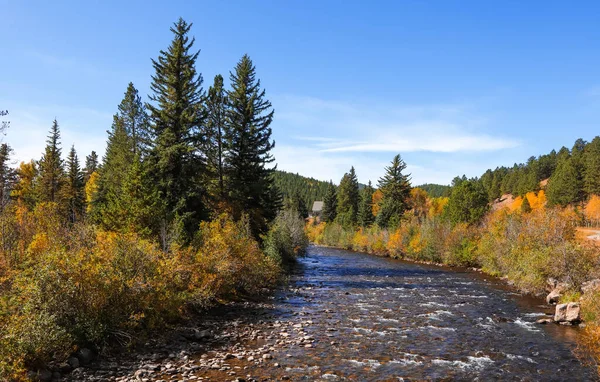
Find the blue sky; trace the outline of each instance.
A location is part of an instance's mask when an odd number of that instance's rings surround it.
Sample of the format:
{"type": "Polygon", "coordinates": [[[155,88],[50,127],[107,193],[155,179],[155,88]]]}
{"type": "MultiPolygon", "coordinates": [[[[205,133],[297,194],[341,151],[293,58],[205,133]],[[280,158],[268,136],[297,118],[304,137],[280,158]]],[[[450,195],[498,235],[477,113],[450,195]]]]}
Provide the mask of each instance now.
{"type": "Polygon", "coordinates": [[[275,109],[274,132],[276,160],[280,169],[335,182],[354,164],[361,182],[377,181],[390,159],[399,152],[408,164],[415,185],[425,182],[448,183],[456,175],[478,176],[488,168],[525,161],[528,157],[571,145],[579,136],[590,141],[600,130],[600,3],[486,1],[171,1],[167,2],[91,1],[56,2],[2,1],[0,29],[0,109],[10,109],[11,128],[4,139],[14,148],[16,160],[39,159],[54,116],[61,126],[64,152],[73,144],[82,158],[92,150],[104,153],[107,130],[129,81],[133,81],[146,100],[152,73],[151,59],[170,43],[169,27],[180,15],[194,24],[192,32],[201,51],[198,64],[207,89],[216,73],[226,75],[245,52],[252,57],[263,86],[275,109]]]}

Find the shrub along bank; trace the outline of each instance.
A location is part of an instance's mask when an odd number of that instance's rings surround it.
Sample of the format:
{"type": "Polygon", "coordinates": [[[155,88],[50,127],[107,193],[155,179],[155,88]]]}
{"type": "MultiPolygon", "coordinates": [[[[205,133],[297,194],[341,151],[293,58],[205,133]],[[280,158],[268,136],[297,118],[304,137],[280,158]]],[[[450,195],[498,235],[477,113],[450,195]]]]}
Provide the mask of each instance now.
{"type": "Polygon", "coordinates": [[[282,275],[282,257],[287,263],[304,250],[303,232],[291,241],[289,225],[303,227],[303,221],[296,216],[283,213],[268,233],[267,256],[251,234],[249,225],[243,220],[235,222],[227,215],[221,215],[212,221],[201,223],[193,244],[185,247],[173,246],[166,253],[158,245],[135,234],[107,232],[83,223],[69,227],[55,224],[57,211],[54,203],[40,204],[32,213],[25,210],[11,212],[12,220],[5,226],[0,257],[0,379],[18,380],[26,377],[26,370],[41,368],[50,360],[62,361],[83,346],[99,351],[114,345],[127,345],[134,338],[174,323],[192,311],[198,311],[215,303],[253,296],[277,285],[282,275]]]}

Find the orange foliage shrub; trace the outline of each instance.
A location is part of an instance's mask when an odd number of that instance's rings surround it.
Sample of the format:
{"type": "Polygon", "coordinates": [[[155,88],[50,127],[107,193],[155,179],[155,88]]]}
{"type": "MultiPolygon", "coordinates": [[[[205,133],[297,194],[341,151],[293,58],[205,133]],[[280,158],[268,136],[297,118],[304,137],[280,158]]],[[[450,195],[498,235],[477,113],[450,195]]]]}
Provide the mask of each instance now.
{"type": "Polygon", "coordinates": [[[596,195],[592,195],[587,203],[586,203],[584,211],[585,217],[592,225],[597,226],[600,224],[600,196],[596,195]]]}
{"type": "MultiPolygon", "coordinates": [[[[243,223],[235,223],[224,215],[214,221],[201,224],[197,248],[175,249],[168,253],[164,252],[155,244],[140,238],[136,235],[96,231],[91,226],[77,225],[67,229],[55,222],[55,204],[39,204],[34,212],[24,214],[23,220],[34,226],[33,236],[23,236],[26,260],[8,273],[9,280],[0,286],[0,375],[18,379],[25,368],[40,366],[53,357],[63,359],[80,344],[92,344],[100,349],[112,340],[128,341],[135,332],[157,327],[180,316],[187,306],[205,306],[212,301],[259,293],[279,282],[280,268],[276,260],[264,254],[243,223]]],[[[4,256],[0,256],[0,267],[5,267],[4,256]]]]}

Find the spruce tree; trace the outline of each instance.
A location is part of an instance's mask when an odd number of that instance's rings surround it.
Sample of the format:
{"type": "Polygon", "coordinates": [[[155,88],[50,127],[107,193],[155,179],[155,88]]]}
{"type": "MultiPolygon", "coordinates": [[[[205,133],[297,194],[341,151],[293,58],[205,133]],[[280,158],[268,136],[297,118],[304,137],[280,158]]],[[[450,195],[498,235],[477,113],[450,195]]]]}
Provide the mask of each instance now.
{"type": "Polygon", "coordinates": [[[374,191],[375,191],[371,184],[370,180],[368,185],[360,191],[360,203],[358,213],[358,223],[363,227],[368,227],[372,225],[375,221],[375,217],[373,214],[373,203],[372,199],[374,191]]]}
{"type": "MultiPolygon", "coordinates": [[[[381,191],[383,195],[379,212],[377,216],[377,224],[383,228],[399,226],[403,213],[409,208],[408,202],[411,188],[410,181],[410,174],[402,174],[406,168],[406,164],[398,153],[393,159],[390,166],[386,167],[386,174],[378,181],[378,187],[381,191]]],[[[459,178],[452,182],[459,184],[467,180],[459,178]]]]}
{"type": "Polygon", "coordinates": [[[150,141],[150,134],[148,124],[148,119],[145,107],[137,90],[131,81],[128,86],[123,99],[118,107],[118,113],[125,129],[131,141],[132,151],[134,156],[138,154],[142,157],[146,152],[150,141]]]}
{"type": "Polygon", "coordinates": [[[336,217],[337,213],[337,194],[336,187],[331,180],[328,187],[327,192],[323,201],[322,215],[322,220],[328,223],[334,221],[336,217]]]}
{"type": "Polygon", "coordinates": [[[58,124],[54,119],[48,138],[44,154],[39,162],[39,173],[36,186],[37,194],[37,199],[41,202],[55,202],[60,203],[60,193],[65,183],[65,177],[63,165],[63,160],[61,159],[60,136],[60,132],[58,124]]]}
{"type": "Polygon", "coordinates": [[[84,190],[83,175],[81,171],[79,161],[74,146],[72,146],[67,158],[66,167],[67,172],[66,177],[66,183],[63,189],[64,191],[64,198],[67,209],[67,214],[69,221],[73,223],[80,219],[84,211],[84,190]]]}
{"type": "Polygon", "coordinates": [[[466,180],[453,187],[448,203],[444,209],[443,216],[453,224],[463,223],[472,224],[478,223],[485,214],[489,207],[487,194],[479,182],[472,180],[466,180]]]}
{"type": "Polygon", "coordinates": [[[188,240],[197,227],[204,213],[202,202],[203,192],[200,181],[204,175],[205,167],[199,149],[204,142],[199,129],[204,122],[202,76],[197,72],[195,66],[200,51],[192,52],[195,39],[188,36],[191,25],[180,18],[170,30],[175,35],[167,51],[161,51],[158,59],[152,60],[155,73],[152,77],[150,101],[146,106],[150,114],[151,133],[153,140],[149,151],[148,162],[154,184],[162,201],[160,230],[164,250],[168,249],[167,236],[171,237],[176,236],[188,240]],[[183,229],[184,232],[174,233],[170,231],[183,229]]]}
{"type": "Polygon", "coordinates": [[[581,181],[577,167],[572,157],[564,157],[559,159],[556,170],[550,179],[547,188],[547,192],[548,204],[552,206],[557,205],[564,207],[571,204],[581,201],[583,185],[581,181]]]}
{"type": "Polygon", "coordinates": [[[234,217],[239,219],[243,213],[248,214],[253,234],[257,237],[266,231],[267,225],[276,215],[280,202],[277,198],[278,193],[274,188],[273,173],[276,169],[267,167],[275,160],[271,152],[275,144],[271,139],[272,131],[270,127],[274,113],[271,104],[265,97],[265,92],[260,86],[260,81],[256,77],[255,68],[249,56],[244,55],[230,74],[231,90],[227,92],[228,104],[226,116],[227,143],[228,147],[227,156],[227,183],[226,187],[234,217]]]}
{"type": "Polygon", "coordinates": [[[356,225],[358,218],[358,210],[360,197],[359,192],[359,183],[353,166],[350,171],[343,176],[337,191],[337,212],[336,220],[345,227],[350,227],[356,225]]]}
{"type": "Polygon", "coordinates": [[[89,154],[91,155],[86,156],[85,162],[85,166],[83,170],[84,176],[84,183],[85,185],[88,181],[92,173],[98,171],[98,157],[97,152],[93,151],[89,154]]]}
{"type": "Polygon", "coordinates": [[[297,190],[291,194],[292,195],[285,199],[284,204],[284,209],[295,211],[298,215],[300,217],[304,219],[308,218],[309,213],[308,212],[308,208],[305,202],[297,190]]]}
{"type": "Polygon", "coordinates": [[[589,196],[594,195],[600,195],[600,137],[596,136],[586,147],[584,176],[584,182],[585,190],[589,196]]]}
{"type": "Polygon", "coordinates": [[[106,151],[103,160],[103,164],[99,171],[99,175],[98,190],[96,196],[94,218],[102,224],[105,229],[118,231],[122,229],[124,220],[126,219],[128,212],[121,207],[122,187],[126,174],[128,174],[134,157],[132,147],[131,139],[128,134],[120,114],[116,114],[113,118],[113,124],[108,138],[106,151]]]}
{"type": "Polygon", "coordinates": [[[0,212],[4,210],[4,208],[10,200],[10,194],[14,185],[16,181],[16,173],[14,169],[10,166],[10,158],[12,150],[8,144],[4,143],[0,145],[0,212]]]}
{"type": "Polygon", "coordinates": [[[121,190],[121,197],[119,198],[120,208],[128,213],[124,217],[121,229],[126,232],[135,232],[144,236],[148,236],[152,233],[151,229],[157,225],[155,212],[159,203],[158,198],[157,191],[148,184],[150,180],[146,173],[138,152],[135,156],[123,183],[121,190]]]}
{"type": "Polygon", "coordinates": [[[207,171],[209,178],[209,191],[215,203],[223,202],[225,199],[225,163],[224,159],[227,148],[227,143],[224,137],[228,136],[225,122],[227,102],[227,98],[223,84],[223,77],[220,75],[215,76],[213,86],[209,87],[206,103],[207,118],[206,127],[206,139],[204,152],[207,158],[207,171]]]}

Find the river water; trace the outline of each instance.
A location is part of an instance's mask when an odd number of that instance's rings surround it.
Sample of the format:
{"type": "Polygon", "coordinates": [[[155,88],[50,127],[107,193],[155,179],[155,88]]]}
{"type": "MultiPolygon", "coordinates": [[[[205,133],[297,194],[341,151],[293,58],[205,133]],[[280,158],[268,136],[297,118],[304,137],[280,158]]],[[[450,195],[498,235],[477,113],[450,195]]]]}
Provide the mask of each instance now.
{"type": "MultiPolygon", "coordinates": [[[[581,365],[573,353],[578,329],[553,325],[544,326],[533,324],[537,319],[551,312],[553,308],[543,305],[541,300],[523,297],[496,281],[487,279],[478,273],[417,264],[335,249],[311,247],[294,272],[289,289],[278,294],[273,318],[285,328],[286,321],[303,323],[300,334],[314,340],[309,348],[293,343],[284,349],[276,350],[279,368],[263,369],[260,374],[276,378],[284,376],[293,380],[340,380],[344,379],[369,381],[406,380],[455,380],[576,381],[597,380],[594,371],[581,365]]],[[[276,333],[281,326],[270,325],[276,333]]]]}
{"type": "Polygon", "coordinates": [[[554,325],[535,325],[534,321],[551,313],[552,307],[544,305],[542,300],[519,295],[503,283],[472,271],[416,264],[347,251],[313,246],[295,267],[286,287],[260,301],[229,304],[204,314],[186,327],[149,340],[145,347],[134,353],[105,358],[85,369],[79,368],[66,379],[76,381],[274,381],[278,380],[311,381],[598,381],[594,368],[583,366],[573,354],[579,328],[554,325]]]}

